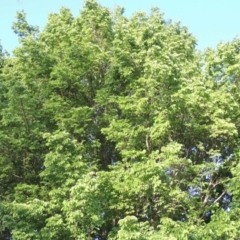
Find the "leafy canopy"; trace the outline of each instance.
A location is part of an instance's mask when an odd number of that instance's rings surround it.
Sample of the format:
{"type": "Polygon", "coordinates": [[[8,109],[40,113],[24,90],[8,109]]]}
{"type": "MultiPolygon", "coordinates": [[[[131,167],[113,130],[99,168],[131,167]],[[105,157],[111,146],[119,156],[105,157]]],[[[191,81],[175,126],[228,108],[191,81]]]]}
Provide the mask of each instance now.
{"type": "Polygon", "coordinates": [[[14,50],[12,58],[0,51],[0,210],[0,239],[7,239],[98,239],[124,240],[191,239],[237,239],[240,233],[239,211],[240,183],[239,146],[239,109],[240,99],[239,90],[240,40],[236,39],[229,43],[220,43],[217,48],[200,53],[195,48],[197,41],[182,24],[166,21],[159,9],[153,8],[150,14],[139,12],[128,18],[123,14],[124,10],[118,6],[113,12],[92,0],[87,0],[79,15],[75,18],[68,9],[62,8],[59,13],[50,14],[45,28],[40,32],[37,27],[28,24],[25,13],[19,12],[12,28],[19,38],[20,46],[14,50]]]}

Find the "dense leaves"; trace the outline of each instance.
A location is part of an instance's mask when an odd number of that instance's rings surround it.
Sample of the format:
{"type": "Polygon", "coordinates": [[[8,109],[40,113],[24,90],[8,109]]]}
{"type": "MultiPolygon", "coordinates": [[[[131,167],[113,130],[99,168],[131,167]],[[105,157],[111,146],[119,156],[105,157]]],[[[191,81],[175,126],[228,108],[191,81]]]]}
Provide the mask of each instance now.
{"type": "Polygon", "coordinates": [[[196,39],[180,24],[166,21],[158,9],[154,8],[149,15],[140,11],[129,18],[124,16],[122,7],[112,12],[92,0],[87,0],[79,16],[75,18],[68,9],[62,8],[58,14],[50,14],[45,28],[41,31],[27,23],[25,13],[19,12],[13,27],[19,38],[20,46],[14,50],[12,58],[0,52],[0,99],[0,235],[0,239],[109,239],[113,240],[142,239],[200,239],[236,239],[240,235],[239,208],[240,186],[239,143],[240,91],[239,87],[240,41],[236,39],[229,43],[221,43],[215,50],[208,49],[202,54],[195,49],[196,39]]]}

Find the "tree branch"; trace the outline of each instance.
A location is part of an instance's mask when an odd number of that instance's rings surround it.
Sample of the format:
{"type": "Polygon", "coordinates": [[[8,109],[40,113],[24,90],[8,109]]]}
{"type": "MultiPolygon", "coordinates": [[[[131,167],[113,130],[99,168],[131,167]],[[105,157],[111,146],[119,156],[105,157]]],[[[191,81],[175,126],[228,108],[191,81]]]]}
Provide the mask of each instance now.
{"type": "Polygon", "coordinates": [[[219,201],[226,192],[224,192],[213,202],[215,203],[219,201]]]}

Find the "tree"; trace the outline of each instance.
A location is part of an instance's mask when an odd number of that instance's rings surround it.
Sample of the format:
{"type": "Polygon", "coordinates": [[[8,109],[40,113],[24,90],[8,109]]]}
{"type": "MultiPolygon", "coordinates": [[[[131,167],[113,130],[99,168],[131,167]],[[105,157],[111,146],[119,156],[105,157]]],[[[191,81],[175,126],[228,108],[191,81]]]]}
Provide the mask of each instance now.
{"type": "Polygon", "coordinates": [[[239,93],[238,88],[239,40],[219,45],[216,50],[210,49],[203,53],[195,51],[196,41],[186,28],[177,23],[165,21],[160,11],[154,7],[149,15],[140,11],[129,18],[123,15],[123,8],[118,8],[113,12],[92,0],[87,0],[79,16],[74,18],[68,9],[62,8],[58,14],[50,14],[47,24],[42,32],[27,23],[25,13],[18,13],[14,30],[19,36],[21,45],[14,52],[14,57],[5,57],[0,75],[1,82],[0,169],[0,218],[2,239],[118,239],[236,239],[239,234],[238,221],[239,205],[237,201],[239,193],[239,139],[239,93]]]}

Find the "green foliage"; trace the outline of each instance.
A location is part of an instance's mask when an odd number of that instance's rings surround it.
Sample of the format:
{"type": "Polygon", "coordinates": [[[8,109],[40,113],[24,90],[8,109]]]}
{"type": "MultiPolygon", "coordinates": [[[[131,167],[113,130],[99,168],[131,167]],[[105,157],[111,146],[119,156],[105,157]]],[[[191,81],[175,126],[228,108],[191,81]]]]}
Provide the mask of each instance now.
{"type": "Polygon", "coordinates": [[[19,36],[19,38],[24,38],[28,36],[29,35],[35,35],[38,31],[38,27],[36,26],[32,26],[27,23],[26,18],[26,12],[25,14],[23,10],[22,12],[17,12],[16,14],[17,22],[14,22],[12,26],[12,29],[15,31],[13,32],[19,36]]]}
{"type": "Polygon", "coordinates": [[[161,12],[154,7],[149,15],[139,11],[129,18],[124,16],[122,7],[112,12],[92,0],[87,0],[78,17],[73,17],[69,9],[63,8],[57,14],[50,14],[45,28],[41,31],[27,23],[25,12],[17,13],[17,21],[12,25],[20,40],[20,46],[14,50],[14,56],[10,57],[0,52],[0,239],[27,239],[93,239],[97,236],[102,239],[123,240],[192,239],[196,240],[215,239],[237,239],[240,233],[239,224],[240,170],[239,157],[240,101],[239,88],[240,40],[236,39],[229,43],[221,43],[215,50],[207,49],[203,54],[195,51],[196,39],[180,24],[165,21],[161,12]]]}

